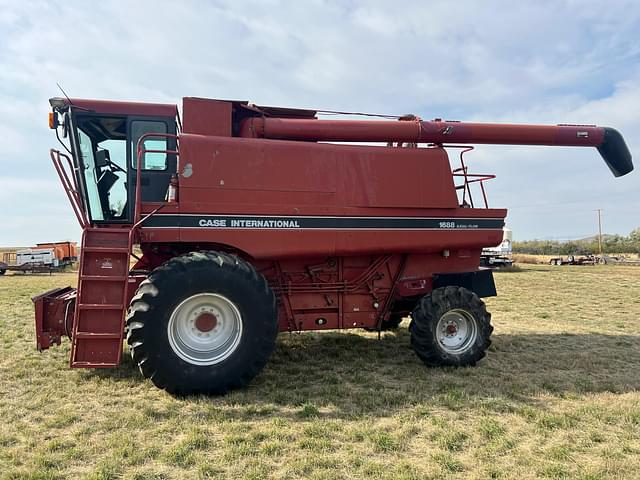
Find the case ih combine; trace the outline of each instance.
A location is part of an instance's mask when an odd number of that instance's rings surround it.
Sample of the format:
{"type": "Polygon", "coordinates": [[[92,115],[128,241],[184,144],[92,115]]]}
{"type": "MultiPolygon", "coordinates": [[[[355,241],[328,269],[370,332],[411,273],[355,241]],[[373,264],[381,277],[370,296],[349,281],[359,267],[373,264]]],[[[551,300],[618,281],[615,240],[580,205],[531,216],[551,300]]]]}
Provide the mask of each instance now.
{"type": "Polygon", "coordinates": [[[620,134],[612,129],[586,125],[533,126],[427,121],[411,116],[382,120],[318,120],[316,111],[256,106],[245,102],[184,98],[181,124],[176,105],[53,98],[49,125],[68,142],[67,154],[52,149],[50,154],[83,231],[78,287],[53,290],[34,298],[38,350],[46,349],[66,335],[71,338],[71,367],[117,367],[126,335],[134,363],[160,388],[179,393],[220,393],[247,384],[267,363],[279,331],[361,328],[380,330],[397,326],[401,318],[411,313],[411,345],[426,365],[473,365],[485,355],[493,328],[481,297],[496,295],[491,271],[478,268],[482,248],[501,243],[506,209],[488,208],[483,182],[494,176],[470,174],[461,157],[461,167],[452,169],[445,148],[467,144],[515,144],[596,147],[616,177],[633,170],[631,156],[620,134]],[[471,197],[473,184],[482,197],[480,204],[471,197]],[[379,146],[329,143],[382,142],[379,146]],[[133,255],[133,245],[139,245],[141,255],[133,255]]]}

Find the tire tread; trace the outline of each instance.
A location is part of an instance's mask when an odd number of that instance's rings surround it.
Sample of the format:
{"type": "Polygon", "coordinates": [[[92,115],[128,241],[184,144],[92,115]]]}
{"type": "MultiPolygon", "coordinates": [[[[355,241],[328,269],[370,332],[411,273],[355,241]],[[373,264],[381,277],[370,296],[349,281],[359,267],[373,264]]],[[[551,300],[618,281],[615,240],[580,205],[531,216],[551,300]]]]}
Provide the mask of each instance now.
{"type": "Polygon", "coordinates": [[[486,309],[484,302],[473,292],[463,287],[453,286],[447,286],[436,289],[422,298],[412,313],[412,318],[409,328],[411,335],[411,344],[418,357],[428,366],[473,366],[486,355],[486,351],[492,342],[490,338],[493,328],[490,322],[492,316],[486,309]],[[435,328],[441,314],[453,308],[465,308],[476,320],[478,331],[478,336],[475,343],[467,350],[459,354],[453,354],[443,351],[437,343],[435,328]]]}
{"type": "Polygon", "coordinates": [[[144,377],[150,379],[157,387],[176,394],[213,393],[221,394],[233,389],[245,386],[263,369],[273,350],[277,333],[277,324],[276,299],[265,278],[248,262],[235,255],[216,251],[191,252],[172,258],[152,271],[148,278],[141,283],[131,302],[126,318],[127,342],[130,347],[131,356],[144,377]],[[154,304],[164,291],[172,292],[171,285],[175,282],[176,273],[196,275],[202,272],[216,267],[249,286],[253,291],[258,292],[258,307],[267,314],[256,321],[260,324],[256,327],[261,333],[263,338],[256,339],[259,343],[243,370],[236,375],[226,373],[220,383],[210,385],[194,384],[188,385],[178,379],[170,378],[154,360],[146,345],[146,337],[153,334],[153,329],[157,330],[158,312],[154,312],[154,304]]]}

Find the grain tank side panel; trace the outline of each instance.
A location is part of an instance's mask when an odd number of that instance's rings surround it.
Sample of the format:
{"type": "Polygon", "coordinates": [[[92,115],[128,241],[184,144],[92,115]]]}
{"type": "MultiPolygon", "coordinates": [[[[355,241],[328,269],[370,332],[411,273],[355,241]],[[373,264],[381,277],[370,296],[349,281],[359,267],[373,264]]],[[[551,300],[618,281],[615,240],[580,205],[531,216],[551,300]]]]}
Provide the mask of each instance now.
{"type": "Polygon", "coordinates": [[[459,209],[447,154],[442,148],[391,148],[221,137],[186,134],[181,137],[179,215],[167,215],[166,211],[156,215],[143,225],[142,235],[149,238],[163,229],[179,229],[181,242],[219,244],[233,246],[257,259],[314,256],[436,252],[446,245],[451,249],[478,248],[500,236],[505,210],[459,209]],[[282,227],[275,224],[266,229],[261,221],[265,219],[292,222],[282,227]],[[452,230],[453,219],[460,219],[459,224],[452,230]]]}
{"type": "Polygon", "coordinates": [[[180,180],[181,196],[180,203],[187,209],[190,202],[220,203],[231,192],[238,190],[253,192],[245,197],[250,201],[255,195],[275,206],[279,204],[295,205],[295,200],[304,200],[305,196],[296,193],[311,192],[334,194],[334,198],[325,195],[322,206],[335,207],[457,208],[457,201],[447,155],[443,149],[385,148],[369,146],[344,145],[202,136],[184,134],[181,138],[181,165],[190,165],[188,176],[182,174],[180,180]],[[294,198],[286,198],[274,193],[273,198],[263,192],[282,192],[294,198]],[[206,188],[208,192],[189,191],[197,188],[206,188]]]}
{"type": "MultiPolygon", "coordinates": [[[[337,177],[343,205],[356,207],[399,208],[457,208],[457,201],[448,158],[444,149],[438,148],[417,149],[413,148],[358,147],[347,147],[345,157],[338,165],[337,177]]],[[[346,148],[333,146],[332,148],[346,148]]]]}
{"type": "Polygon", "coordinates": [[[228,191],[241,190],[249,197],[255,192],[285,192],[289,193],[320,192],[335,194],[337,181],[335,173],[340,155],[332,155],[320,146],[302,142],[284,142],[192,135],[185,134],[181,137],[180,152],[182,166],[189,163],[191,172],[187,175],[181,174],[180,183],[181,205],[186,207],[189,202],[205,202],[213,204],[226,195],[228,191]],[[192,192],[193,188],[206,188],[208,193],[192,192]]]}

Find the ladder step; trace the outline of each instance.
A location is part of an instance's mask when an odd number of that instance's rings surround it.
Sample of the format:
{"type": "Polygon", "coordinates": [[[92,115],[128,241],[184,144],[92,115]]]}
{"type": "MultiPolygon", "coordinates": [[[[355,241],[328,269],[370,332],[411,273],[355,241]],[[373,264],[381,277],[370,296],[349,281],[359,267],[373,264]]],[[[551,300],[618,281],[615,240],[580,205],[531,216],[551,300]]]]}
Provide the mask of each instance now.
{"type": "Polygon", "coordinates": [[[130,229],[126,228],[127,229],[103,228],[90,228],[86,230],[88,237],[97,236],[105,234],[116,236],[120,236],[128,238],[129,237],[130,229]]]}
{"type": "Polygon", "coordinates": [[[124,304],[97,304],[85,303],[81,303],[77,305],[79,310],[120,310],[124,308],[124,304]]]}
{"type": "Polygon", "coordinates": [[[116,367],[119,365],[114,362],[97,362],[79,361],[75,361],[71,363],[71,367],[76,368],[109,368],[116,367]]]}
{"type": "Polygon", "coordinates": [[[128,277],[119,275],[118,276],[98,275],[80,275],[80,280],[101,281],[110,282],[108,281],[120,282],[124,282],[128,280],[128,277]]]}
{"type": "Polygon", "coordinates": [[[102,333],[80,332],[76,332],[73,339],[79,340],[114,339],[120,340],[121,336],[121,333],[102,333]]]}
{"type": "Polygon", "coordinates": [[[128,254],[129,252],[128,247],[106,247],[86,246],[81,249],[81,252],[102,253],[119,253],[128,254]]]}

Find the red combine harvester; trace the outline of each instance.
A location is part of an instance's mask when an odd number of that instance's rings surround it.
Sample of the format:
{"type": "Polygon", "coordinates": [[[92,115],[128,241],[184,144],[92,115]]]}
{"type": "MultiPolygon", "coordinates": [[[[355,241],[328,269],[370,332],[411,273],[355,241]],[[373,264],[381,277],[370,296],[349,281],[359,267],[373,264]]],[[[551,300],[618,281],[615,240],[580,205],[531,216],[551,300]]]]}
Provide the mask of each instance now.
{"type": "Polygon", "coordinates": [[[491,271],[478,268],[482,248],[501,243],[506,210],[488,208],[484,182],[494,176],[471,174],[461,157],[461,166],[452,170],[445,148],[471,149],[459,144],[515,144],[596,147],[616,177],[633,171],[631,156],[620,134],[613,129],[586,125],[537,126],[425,121],[413,116],[382,120],[318,120],[318,111],[258,106],[246,102],[184,98],[181,124],[176,105],[53,98],[50,122],[68,153],[51,150],[51,157],[83,231],[78,287],[53,290],[34,298],[38,350],[46,349],[66,335],[71,338],[71,367],[116,367],[120,362],[125,334],[133,357],[143,375],[171,393],[221,393],[247,384],[268,362],[278,332],[329,329],[363,328],[379,330],[395,327],[404,316],[411,314],[411,345],[426,365],[473,365],[483,357],[490,342],[490,316],[480,298],[496,294],[491,271]],[[472,187],[483,194],[480,204],[471,197],[472,187]],[[377,146],[327,142],[383,143],[377,146]],[[133,245],[139,245],[141,255],[134,254],[133,245]]]}

